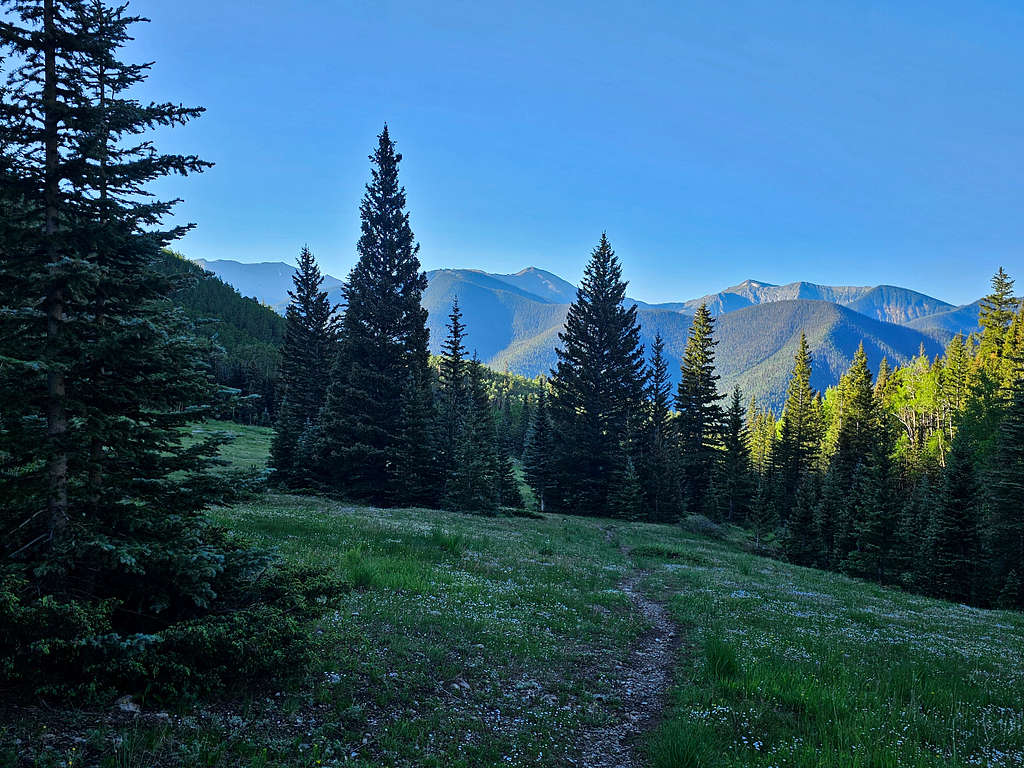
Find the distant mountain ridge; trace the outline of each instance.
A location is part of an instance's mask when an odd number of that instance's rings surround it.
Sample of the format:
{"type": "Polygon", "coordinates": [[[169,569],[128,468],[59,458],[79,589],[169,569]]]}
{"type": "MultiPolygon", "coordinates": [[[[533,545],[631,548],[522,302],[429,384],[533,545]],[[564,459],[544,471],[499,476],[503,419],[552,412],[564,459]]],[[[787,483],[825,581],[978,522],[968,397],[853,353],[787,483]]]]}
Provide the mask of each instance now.
{"type": "MultiPolygon", "coordinates": [[[[801,330],[807,334],[815,365],[814,385],[820,390],[836,382],[849,363],[862,340],[874,370],[884,355],[893,364],[905,363],[922,348],[930,355],[939,354],[947,340],[958,332],[969,333],[977,329],[977,303],[958,307],[919,292],[895,286],[828,286],[805,282],[777,285],[753,279],[716,293],[684,301],[653,304],[635,300],[646,346],[658,332],[664,337],[671,371],[676,375],[693,313],[705,302],[717,319],[718,366],[723,392],[736,385],[772,407],[780,407],[801,330]]],[[[439,352],[445,333],[445,323],[453,300],[457,295],[467,324],[467,348],[492,367],[532,376],[548,372],[555,363],[555,351],[569,305],[576,297],[576,286],[547,270],[530,267],[513,274],[496,274],[473,269],[441,269],[429,271],[423,302],[427,309],[432,351],[439,352]]],[[[236,288],[283,313],[294,267],[282,262],[251,264],[220,260],[196,262],[236,288]]],[[[339,301],[342,281],[325,275],[325,284],[333,301],[339,301]]]]}

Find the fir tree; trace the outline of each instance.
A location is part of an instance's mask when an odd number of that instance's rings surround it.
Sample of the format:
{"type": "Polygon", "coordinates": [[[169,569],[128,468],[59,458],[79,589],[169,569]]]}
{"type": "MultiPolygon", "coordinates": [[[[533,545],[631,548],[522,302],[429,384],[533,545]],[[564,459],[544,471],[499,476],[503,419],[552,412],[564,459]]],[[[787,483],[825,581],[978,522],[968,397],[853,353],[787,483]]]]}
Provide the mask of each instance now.
{"type": "MultiPolygon", "coordinates": [[[[248,595],[270,558],[240,547],[206,520],[205,506],[224,497],[223,483],[207,472],[218,440],[183,446],[185,427],[211,411],[218,395],[205,367],[209,351],[200,345],[183,313],[170,301],[180,281],[157,270],[163,248],[189,228],[160,225],[175,205],[149,196],[148,184],[167,175],[197,173],[210,165],[193,156],[160,154],[145,134],[152,129],[185,124],[203,110],[161,103],[141,103],[130,94],[145,80],[149,66],[124,63],[118,58],[137,19],[99,2],[27,0],[6,6],[0,26],[0,210],[0,499],[0,525],[5,533],[0,591],[7,596],[3,630],[13,632],[22,612],[29,616],[23,648],[45,649],[45,666],[83,674],[81,650],[89,647],[89,659],[156,645],[162,627],[228,608],[229,595],[248,595]],[[56,642],[44,634],[62,626],[56,642]]],[[[72,685],[71,679],[45,680],[43,668],[33,670],[33,685],[72,685]]],[[[136,660],[114,662],[120,674],[136,660]]]]}
{"type": "Polygon", "coordinates": [[[723,413],[720,403],[724,396],[718,393],[714,361],[714,348],[717,343],[713,337],[714,321],[706,304],[702,304],[694,317],[681,364],[681,378],[676,395],[677,427],[686,508],[689,513],[706,514],[710,508],[709,492],[720,445],[723,413]]]}
{"type": "Polygon", "coordinates": [[[988,512],[985,529],[989,567],[989,595],[994,598],[1006,584],[1010,573],[1015,570],[1019,574],[1024,558],[1024,377],[1017,375],[996,438],[987,479],[988,491],[988,512]]]}
{"type": "Polygon", "coordinates": [[[482,364],[474,357],[468,365],[468,391],[470,407],[461,432],[456,450],[451,477],[446,491],[444,503],[448,508],[475,512],[492,513],[497,509],[499,502],[499,464],[495,450],[496,437],[489,399],[484,385],[482,364]]]}
{"type": "Polygon", "coordinates": [[[649,519],[654,522],[670,522],[678,516],[678,500],[675,493],[672,421],[670,408],[671,400],[671,384],[668,374],[668,365],[664,355],[664,341],[658,333],[652,344],[652,351],[647,380],[647,419],[644,430],[647,445],[640,474],[649,519]]]}
{"type": "Polygon", "coordinates": [[[466,376],[467,370],[466,351],[464,342],[466,329],[459,306],[457,296],[453,300],[447,325],[448,333],[442,347],[438,379],[438,391],[439,395],[438,412],[440,422],[439,429],[438,462],[446,483],[452,472],[456,451],[466,419],[469,406],[466,376]]]}
{"type": "Polygon", "coordinates": [[[1013,295],[1014,283],[1001,266],[991,280],[992,292],[982,299],[979,320],[982,330],[979,353],[986,366],[998,360],[1003,350],[1004,341],[1014,315],[1020,305],[1013,295]]]}
{"type": "Polygon", "coordinates": [[[862,342],[855,355],[849,371],[843,376],[840,388],[840,413],[838,417],[835,453],[833,461],[843,472],[850,473],[858,462],[866,461],[871,454],[878,437],[878,412],[871,374],[862,342]]]}
{"type": "Polygon", "coordinates": [[[754,488],[752,466],[749,448],[749,436],[746,425],[741,391],[738,386],[734,390],[729,406],[725,413],[722,440],[723,451],[720,466],[720,476],[718,485],[721,510],[721,517],[730,522],[741,523],[745,521],[752,499],[754,488]]]}
{"type": "Polygon", "coordinates": [[[862,472],[858,475],[860,482],[852,490],[850,497],[856,501],[853,523],[855,548],[847,554],[845,565],[847,571],[882,583],[888,575],[890,549],[895,527],[895,514],[893,509],[894,493],[889,463],[882,444],[872,448],[872,454],[862,472]]]}
{"type": "Polygon", "coordinates": [[[524,507],[518,481],[515,476],[513,460],[510,456],[499,448],[498,461],[499,468],[498,487],[499,502],[500,506],[518,509],[524,507]]]}
{"type": "Polygon", "coordinates": [[[609,499],[607,509],[610,517],[632,521],[638,520],[641,516],[643,503],[643,494],[640,480],[628,450],[623,449],[620,459],[621,463],[614,476],[614,481],[609,493],[609,499]]]}
{"type": "Polygon", "coordinates": [[[790,500],[794,499],[802,478],[814,468],[820,448],[822,428],[816,395],[810,384],[812,370],[810,354],[805,335],[801,334],[799,347],[795,357],[794,369],[787,389],[787,396],[783,410],[778,442],[774,447],[772,463],[776,477],[775,488],[775,500],[780,518],[784,516],[790,500]]]}
{"type": "Polygon", "coordinates": [[[336,339],[336,319],[326,291],[322,290],[323,277],[311,252],[305,246],[300,253],[298,268],[293,277],[294,289],[289,291],[290,301],[286,311],[286,326],[279,377],[281,405],[275,425],[276,430],[271,447],[271,463],[277,480],[287,485],[301,484],[308,479],[310,452],[304,449],[304,460],[299,461],[298,442],[305,431],[318,419],[326,396],[327,378],[336,339]]]}
{"type": "Polygon", "coordinates": [[[970,600],[973,593],[973,574],[976,568],[978,533],[978,516],[979,488],[971,447],[962,439],[956,439],[952,445],[944,475],[942,494],[927,531],[929,554],[929,589],[937,596],[958,601],[970,600]]]}
{"type": "Polygon", "coordinates": [[[814,472],[806,476],[799,487],[792,512],[787,519],[781,543],[787,559],[795,563],[806,566],[816,565],[819,555],[815,530],[815,512],[819,505],[821,492],[819,476],[814,472]]]}
{"type": "Polygon", "coordinates": [[[431,415],[427,314],[420,301],[427,284],[405,208],[406,194],[397,177],[401,159],[385,125],[372,156],[372,177],[360,206],[362,232],[357,248],[359,259],[343,289],[345,307],[341,320],[339,349],[323,414],[323,442],[320,451],[323,474],[335,489],[352,498],[386,504],[409,502],[429,491],[419,483],[411,485],[401,471],[431,460],[429,425],[433,422],[431,415]]]}
{"type": "Polygon", "coordinates": [[[523,469],[528,484],[532,489],[537,500],[539,511],[545,512],[549,496],[554,484],[555,460],[552,427],[548,411],[546,389],[542,388],[538,396],[536,409],[533,413],[524,451],[523,469]]]}
{"type": "Polygon", "coordinates": [[[814,511],[813,529],[815,541],[816,564],[826,568],[837,568],[844,552],[837,552],[836,543],[840,538],[839,527],[845,517],[845,511],[850,502],[845,481],[833,467],[828,467],[822,480],[819,500],[814,511]]]}
{"type": "Polygon", "coordinates": [[[599,514],[605,511],[612,478],[617,468],[619,449],[623,443],[633,445],[629,427],[638,423],[642,408],[644,362],[635,305],[624,306],[626,284],[621,277],[621,267],[606,237],[602,235],[600,242],[592,253],[574,303],[570,306],[557,353],[557,365],[552,374],[552,420],[559,436],[561,449],[557,458],[557,494],[550,501],[561,510],[585,514],[599,514]]]}
{"type": "Polygon", "coordinates": [[[748,448],[753,466],[759,475],[765,475],[771,468],[772,453],[776,437],[776,424],[774,415],[769,411],[760,409],[755,398],[751,397],[747,411],[746,421],[748,440],[748,448]]]}

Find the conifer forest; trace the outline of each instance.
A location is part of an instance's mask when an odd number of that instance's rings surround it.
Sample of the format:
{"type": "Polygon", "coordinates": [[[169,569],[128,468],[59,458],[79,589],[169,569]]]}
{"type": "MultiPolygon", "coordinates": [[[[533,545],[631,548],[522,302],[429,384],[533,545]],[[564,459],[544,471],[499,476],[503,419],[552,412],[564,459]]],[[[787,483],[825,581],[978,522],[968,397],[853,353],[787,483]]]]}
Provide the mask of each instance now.
{"type": "MultiPolygon", "coordinates": [[[[140,99],[139,88],[165,87],[136,41],[143,15],[107,0],[1,0],[0,10],[0,766],[565,766],[683,768],[710,766],[1020,766],[1024,762],[1024,301],[1015,285],[1024,261],[998,268],[964,328],[931,337],[904,356],[879,355],[866,336],[835,376],[813,317],[783,349],[785,390],[776,398],[733,384],[724,308],[707,298],[681,313],[633,301],[625,275],[642,257],[597,228],[576,258],[585,265],[549,345],[553,363],[534,376],[480,358],[477,296],[454,289],[428,309],[416,190],[402,134],[381,115],[363,145],[338,148],[352,159],[369,150],[358,207],[334,213],[359,224],[351,269],[336,288],[314,249],[297,241],[278,257],[289,264],[286,305],[275,311],[189,258],[176,192],[200,185],[212,161],[170,148],[207,116],[181,92],[140,99]],[[649,320],[686,317],[678,339],[649,320]]],[[[766,318],[751,333],[770,334],[766,318]]]]}

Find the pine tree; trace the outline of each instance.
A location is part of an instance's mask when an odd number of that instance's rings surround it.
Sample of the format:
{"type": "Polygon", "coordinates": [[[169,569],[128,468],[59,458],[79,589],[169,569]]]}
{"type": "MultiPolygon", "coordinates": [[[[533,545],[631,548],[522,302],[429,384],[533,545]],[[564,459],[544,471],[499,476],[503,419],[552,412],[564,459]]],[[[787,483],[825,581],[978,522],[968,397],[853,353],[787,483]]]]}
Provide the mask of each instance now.
{"type": "Polygon", "coordinates": [[[605,513],[612,477],[617,468],[619,448],[623,444],[632,445],[631,425],[635,428],[642,412],[644,363],[635,305],[624,306],[626,285],[621,276],[621,267],[606,237],[602,235],[600,242],[593,251],[575,300],[568,312],[551,380],[552,393],[551,415],[561,446],[557,459],[557,492],[549,501],[560,510],[584,514],[605,513]]]}
{"type": "Polygon", "coordinates": [[[881,583],[886,580],[890,567],[890,549],[895,529],[894,492],[888,457],[884,455],[884,445],[872,447],[872,454],[867,460],[863,472],[858,473],[859,483],[853,487],[850,497],[855,500],[853,523],[854,549],[847,554],[844,569],[851,573],[875,580],[881,583]]]}
{"type": "Polygon", "coordinates": [[[641,486],[640,479],[628,450],[623,449],[620,458],[621,463],[614,476],[614,481],[610,490],[607,508],[609,516],[618,519],[633,521],[640,519],[643,505],[643,491],[641,486]]]}
{"type": "Polygon", "coordinates": [[[941,497],[931,519],[927,534],[929,542],[929,589],[937,596],[958,601],[969,601],[974,593],[973,576],[977,563],[979,487],[971,448],[963,439],[956,439],[953,444],[948,458],[941,497]]]}
{"type": "Polygon", "coordinates": [[[720,403],[724,396],[718,393],[714,361],[714,348],[717,344],[713,337],[714,321],[706,304],[702,304],[695,315],[681,364],[681,378],[676,395],[677,431],[686,510],[694,514],[707,514],[711,508],[709,494],[720,445],[723,413],[720,403]]]}
{"type": "Polygon", "coordinates": [[[483,366],[475,356],[468,364],[468,390],[470,407],[463,425],[456,450],[452,473],[445,495],[444,503],[447,508],[474,512],[493,513],[499,505],[500,478],[498,474],[499,464],[495,450],[496,436],[489,400],[483,380],[483,366]]]}
{"type": "Polygon", "coordinates": [[[798,564],[808,566],[816,564],[819,554],[815,526],[815,512],[819,505],[821,492],[819,476],[815,473],[810,473],[802,481],[798,490],[793,509],[786,522],[782,540],[782,546],[787,559],[798,564]]]}
{"type": "Polygon", "coordinates": [[[774,500],[780,517],[784,519],[790,501],[794,499],[800,483],[806,474],[813,470],[820,450],[822,429],[819,405],[810,381],[812,371],[810,354],[805,335],[801,334],[793,371],[787,390],[787,396],[783,410],[779,438],[773,452],[772,468],[776,478],[774,500]]]}
{"type": "Polygon", "coordinates": [[[762,476],[768,473],[771,467],[772,455],[776,437],[776,425],[775,418],[771,411],[759,408],[756,398],[752,397],[748,405],[746,420],[748,440],[748,448],[755,471],[762,476]]]}
{"type": "Polygon", "coordinates": [[[1016,378],[998,430],[987,477],[988,513],[985,527],[986,547],[989,564],[989,596],[994,598],[1006,584],[1010,573],[1015,570],[1019,575],[1024,558],[1024,377],[1018,374],[1016,378]]]}
{"type": "Polygon", "coordinates": [[[843,376],[840,389],[840,413],[838,421],[835,454],[832,459],[842,472],[851,473],[856,464],[866,460],[871,454],[878,438],[879,421],[877,404],[872,383],[872,376],[862,342],[855,355],[849,371],[843,376]]]}
{"type": "Polygon", "coordinates": [[[464,343],[466,327],[462,320],[462,315],[456,296],[453,300],[447,326],[448,334],[442,347],[438,379],[438,389],[439,399],[438,408],[439,422],[438,461],[446,483],[452,471],[457,448],[470,405],[468,397],[466,349],[464,343]]]}
{"type": "Polygon", "coordinates": [[[498,459],[499,469],[498,486],[499,502],[500,506],[518,509],[523,508],[523,500],[515,474],[513,461],[510,455],[499,449],[498,459]]]}
{"type": "MultiPolygon", "coordinates": [[[[319,417],[326,395],[328,374],[337,333],[334,309],[322,287],[323,277],[311,252],[305,246],[300,253],[298,268],[293,277],[294,289],[289,291],[290,301],[286,311],[286,327],[279,376],[281,404],[276,422],[270,462],[277,480],[286,485],[300,485],[309,479],[310,464],[299,460],[298,443],[303,434],[319,417]]],[[[304,458],[308,460],[310,456],[307,448],[304,458]]]]}
{"type": "MultiPolygon", "coordinates": [[[[200,172],[210,165],[193,156],[160,154],[145,134],[152,129],[185,124],[203,110],[161,103],[141,103],[130,94],[146,79],[149,66],[124,63],[118,58],[137,19],[99,2],[26,0],[5,6],[0,31],[0,263],[0,527],[5,532],[0,590],[10,598],[4,618],[6,634],[23,610],[31,617],[23,649],[45,649],[45,667],[85,675],[79,650],[90,647],[90,658],[158,643],[160,627],[226,608],[229,594],[245,594],[270,558],[240,547],[207,521],[205,507],[224,498],[225,487],[208,470],[220,441],[213,439],[184,447],[185,426],[211,412],[218,395],[204,364],[210,352],[195,338],[191,324],[171,300],[180,280],[157,271],[163,248],[189,227],[161,228],[175,204],[148,196],[149,183],[165,176],[200,172]],[[63,627],[56,639],[43,636],[55,626],[63,627]]],[[[33,670],[32,685],[71,685],[70,679],[46,680],[42,667],[33,670]]]]}
{"type": "Polygon", "coordinates": [[[658,333],[652,344],[652,353],[647,378],[647,419],[643,430],[647,445],[642,466],[639,471],[649,520],[653,522],[671,522],[678,517],[678,500],[675,493],[672,421],[670,408],[671,398],[671,384],[668,374],[668,365],[664,355],[664,341],[658,333]]]}
{"type": "Polygon", "coordinates": [[[555,460],[552,428],[548,410],[546,388],[542,388],[538,396],[536,409],[533,413],[524,451],[523,469],[528,484],[532,489],[537,500],[539,511],[545,512],[549,496],[554,484],[555,460]]]}
{"type": "Polygon", "coordinates": [[[322,470],[332,487],[351,498],[383,504],[404,503],[428,492],[419,482],[412,486],[402,471],[421,465],[419,459],[431,460],[431,411],[427,313],[420,301],[427,284],[405,208],[406,194],[397,177],[401,159],[385,125],[371,159],[374,167],[360,208],[362,233],[357,248],[359,259],[342,290],[345,306],[341,320],[339,348],[323,413],[323,443],[320,448],[322,470]]]}
{"type": "Polygon", "coordinates": [[[822,480],[819,500],[814,511],[813,527],[815,539],[816,564],[822,567],[833,569],[837,568],[841,559],[845,552],[837,551],[836,542],[841,539],[840,526],[846,518],[846,510],[850,502],[845,481],[833,467],[829,467],[825,472],[822,480]]]}
{"type": "Polygon", "coordinates": [[[750,437],[747,430],[741,392],[738,386],[734,390],[729,406],[725,413],[722,436],[723,450],[720,465],[720,474],[718,486],[721,511],[720,516],[729,522],[743,523],[749,511],[754,491],[753,470],[748,446],[750,437]]]}
{"type": "Polygon", "coordinates": [[[986,366],[997,362],[1002,352],[1006,335],[1015,313],[1021,304],[1014,297],[1014,283],[1001,266],[991,280],[992,292],[982,299],[979,320],[982,330],[979,353],[986,366]]]}

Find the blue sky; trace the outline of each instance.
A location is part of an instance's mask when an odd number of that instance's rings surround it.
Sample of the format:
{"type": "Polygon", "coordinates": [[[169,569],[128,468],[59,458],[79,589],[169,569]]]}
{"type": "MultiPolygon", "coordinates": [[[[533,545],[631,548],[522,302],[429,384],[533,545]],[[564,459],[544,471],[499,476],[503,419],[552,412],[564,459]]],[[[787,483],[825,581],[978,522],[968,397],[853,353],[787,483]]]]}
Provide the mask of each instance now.
{"type": "Polygon", "coordinates": [[[204,176],[162,184],[161,193],[182,196],[181,217],[200,224],[178,247],[193,257],[292,261],[304,242],[313,248],[325,270],[342,278],[354,262],[359,202],[375,137],[386,120],[405,157],[402,172],[424,267],[472,267],[507,272],[533,264],[576,281],[602,230],[607,230],[636,297],[652,302],[702,295],[750,277],[776,283],[803,280],[835,284],[899,284],[959,303],[978,298],[998,264],[1024,278],[1024,2],[886,0],[623,2],[475,2],[135,0],[131,8],[154,21],[139,28],[131,55],[158,62],[143,95],[208,107],[203,119],[160,137],[163,150],[195,151],[218,165],[204,176]]]}

